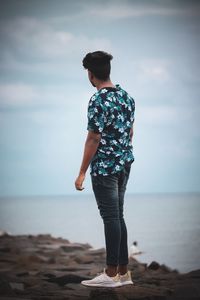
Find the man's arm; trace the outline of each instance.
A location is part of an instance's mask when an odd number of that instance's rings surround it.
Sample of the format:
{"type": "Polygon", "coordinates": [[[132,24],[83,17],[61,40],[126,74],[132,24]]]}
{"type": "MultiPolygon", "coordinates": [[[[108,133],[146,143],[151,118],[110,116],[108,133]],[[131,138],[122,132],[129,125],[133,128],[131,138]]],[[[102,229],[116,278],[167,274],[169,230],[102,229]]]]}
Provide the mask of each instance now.
{"type": "Polygon", "coordinates": [[[88,133],[85,144],[84,152],[79,174],[75,182],[75,186],[77,190],[81,190],[80,191],[84,189],[82,186],[83,182],[84,181],[86,172],[91,161],[96,152],[99,145],[99,143],[101,139],[101,134],[95,133],[91,131],[88,131],[88,133]]]}

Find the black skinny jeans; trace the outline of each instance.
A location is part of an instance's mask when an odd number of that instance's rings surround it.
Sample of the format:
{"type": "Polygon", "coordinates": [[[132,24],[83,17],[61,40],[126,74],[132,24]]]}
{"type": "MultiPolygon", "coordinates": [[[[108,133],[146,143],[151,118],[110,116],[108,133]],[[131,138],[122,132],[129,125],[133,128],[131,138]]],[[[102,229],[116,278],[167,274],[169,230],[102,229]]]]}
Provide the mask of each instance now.
{"type": "Polygon", "coordinates": [[[128,257],[127,234],[127,230],[123,215],[124,199],[125,192],[129,176],[131,165],[128,165],[121,171],[111,175],[105,176],[97,175],[99,176],[91,176],[92,180],[92,185],[98,207],[99,211],[104,223],[104,227],[106,248],[106,261],[107,265],[117,266],[120,265],[128,265],[128,257]]]}

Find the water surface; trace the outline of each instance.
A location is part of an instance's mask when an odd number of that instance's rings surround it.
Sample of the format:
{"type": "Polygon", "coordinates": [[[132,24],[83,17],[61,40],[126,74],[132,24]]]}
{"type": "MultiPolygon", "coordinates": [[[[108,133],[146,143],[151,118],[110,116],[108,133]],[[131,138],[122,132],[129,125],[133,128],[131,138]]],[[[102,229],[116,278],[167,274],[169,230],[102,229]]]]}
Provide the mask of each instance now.
{"type": "MultiPolygon", "coordinates": [[[[145,253],[137,257],[141,261],[149,263],[153,260],[163,263],[174,269],[178,269],[181,272],[186,272],[200,268],[200,194],[157,194],[153,195],[143,194],[138,194],[134,195],[127,195],[125,202],[125,217],[128,230],[129,248],[133,241],[137,240],[140,249],[145,253]]],[[[104,237],[103,224],[98,212],[95,200],[93,195],[80,194],[76,196],[26,197],[12,197],[0,198],[0,229],[8,231],[13,234],[30,234],[49,233],[56,237],[63,237],[68,239],[73,242],[78,242],[89,243],[95,248],[104,247],[104,237]]]]}

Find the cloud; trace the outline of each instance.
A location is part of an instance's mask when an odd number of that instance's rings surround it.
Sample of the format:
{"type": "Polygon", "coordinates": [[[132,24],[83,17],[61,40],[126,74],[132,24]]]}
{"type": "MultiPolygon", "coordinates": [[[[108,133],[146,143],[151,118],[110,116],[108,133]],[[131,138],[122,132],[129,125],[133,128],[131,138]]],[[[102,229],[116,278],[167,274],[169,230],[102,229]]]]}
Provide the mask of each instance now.
{"type": "MultiPolygon", "coordinates": [[[[140,57],[136,60],[135,58],[129,60],[128,65],[120,62],[117,69],[120,69],[120,74],[121,78],[126,78],[126,85],[129,91],[139,98],[145,99],[149,99],[153,97],[156,101],[156,97],[160,102],[164,98],[165,100],[164,94],[169,85],[171,86],[172,82],[177,81],[177,78],[174,78],[174,74],[173,74],[171,66],[173,65],[173,61],[170,59],[146,58],[140,57]],[[129,75],[127,79],[127,71],[129,75]]],[[[114,69],[114,75],[118,76],[117,70],[114,69]]]]}
{"type": "Polygon", "coordinates": [[[20,57],[22,61],[27,59],[46,60],[55,59],[56,61],[64,58],[73,57],[79,53],[81,48],[84,51],[98,48],[99,47],[110,48],[110,43],[107,39],[101,38],[94,38],[92,39],[82,34],[76,35],[66,30],[56,29],[46,21],[42,21],[32,17],[19,17],[12,20],[2,21],[1,24],[1,40],[5,41],[1,53],[6,57],[8,53],[12,53],[13,57],[20,57]]]}
{"type": "Polygon", "coordinates": [[[0,69],[1,77],[3,76],[11,81],[30,81],[35,83],[38,82],[40,86],[42,82],[53,84],[56,82],[60,85],[60,83],[80,79],[83,71],[82,64],[82,59],[87,52],[99,49],[105,49],[106,51],[110,51],[112,47],[109,39],[97,36],[93,37],[88,37],[87,34],[82,33],[78,34],[73,33],[68,30],[65,30],[65,26],[61,29],[52,24],[49,24],[48,20],[41,20],[31,17],[17,17],[17,18],[0,22],[0,38],[2,46],[0,50],[0,69]]]}
{"type": "Polygon", "coordinates": [[[67,100],[68,91],[67,87],[59,86],[49,86],[43,85],[45,86],[34,85],[23,83],[15,83],[11,84],[0,84],[0,108],[17,108],[25,110],[28,108],[41,108],[48,109],[55,108],[53,109],[60,108],[64,108],[69,109],[71,106],[70,101],[67,100]]]}
{"type": "Polygon", "coordinates": [[[172,123],[175,124],[181,121],[189,121],[191,118],[191,113],[186,109],[182,108],[182,113],[184,110],[184,113],[180,114],[180,107],[171,106],[167,105],[147,106],[139,106],[138,104],[137,114],[137,118],[139,122],[146,124],[155,125],[159,125],[159,126],[163,124],[167,125],[172,123]]]}
{"type": "Polygon", "coordinates": [[[22,18],[17,18],[11,21],[7,21],[3,28],[2,33],[6,41],[12,45],[11,49],[7,48],[6,50],[12,52],[17,53],[18,55],[26,53],[24,59],[26,56],[34,58],[50,58],[59,56],[64,54],[64,48],[66,52],[70,48],[67,47],[74,37],[69,32],[57,31],[52,28],[42,21],[38,20],[34,18],[24,17],[20,17],[22,18]]]}
{"type": "Polygon", "coordinates": [[[123,4],[120,2],[115,3],[115,6],[111,0],[110,3],[103,5],[97,5],[97,7],[92,7],[88,13],[92,16],[97,17],[101,17],[113,20],[113,19],[136,18],[148,16],[177,16],[181,15],[184,16],[199,16],[200,14],[199,9],[199,5],[194,3],[190,3],[190,5],[186,5],[186,3],[182,3],[182,5],[180,5],[174,1],[173,5],[167,3],[167,1],[153,3],[152,0],[150,3],[148,2],[145,3],[144,1],[139,3],[132,1],[124,1],[123,4]]]}
{"type": "MultiPolygon", "coordinates": [[[[92,18],[93,22],[100,20],[107,21],[119,20],[120,19],[137,18],[153,16],[163,17],[174,16],[174,17],[181,16],[187,16],[191,17],[200,15],[199,5],[198,1],[175,1],[177,0],[169,1],[158,1],[150,0],[145,1],[129,0],[131,1],[126,0],[122,1],[118,0],[103,0],[101,1],[77,1],[75,5],[78,5],[72,14],[68,13],[57,16],[51,16],[51,21],[56,24],[61,22],[62,23],[68,23],[75,20],[87,20],[92,18]]],[[[65,5],[66,10],[73,7],[73,3],[69,3],[65,5]]]]}
{"type": "Polygon", "coordinates": [[[138,73],[138,79],[141,81],[147,81],[152,80],[160,82],[164,82],[168,80],[169,80],[170,76],[169,72],[169,68],[170,62],[166,60],[158,59],[144,59],[146,60],[141,60],[141,61],[137,63],[138,73]]]}
{"type": "Polygon", "coordinates": [[[10,84],[0,85],[0,105],[7,106],[15,106],[13,107],[20,106],[29,105],[35,101],[37,98],[38,100],[39,95],[38,91],[34,88],[32,86],[21,83],[22,84],[10,84]]]}
{"type": "Polygon", "coordinates": [[[177,115],[177,111],[172,107],[166,106],[157,106],[159,105],[155,106],[157,107],[147,106],[138,107],[138,120],[144,123],[150,124],[153,125],[157,125],[162,123],[166,124],[167,123],[176,120],[177,115]]]}

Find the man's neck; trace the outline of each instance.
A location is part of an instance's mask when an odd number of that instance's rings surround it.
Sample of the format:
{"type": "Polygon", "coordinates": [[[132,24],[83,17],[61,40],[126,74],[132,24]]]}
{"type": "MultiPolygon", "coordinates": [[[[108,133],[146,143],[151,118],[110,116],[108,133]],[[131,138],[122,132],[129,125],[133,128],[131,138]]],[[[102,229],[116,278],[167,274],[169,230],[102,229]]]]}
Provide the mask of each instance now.
{"type": "Polygon", "coordinates": [[[110,80],[103,82],[99,82],[96,86],[97,90],[99,90],[106,87],[111,87],[115,88],[115,85],[110,81],[112,80],[110,80]]]}

